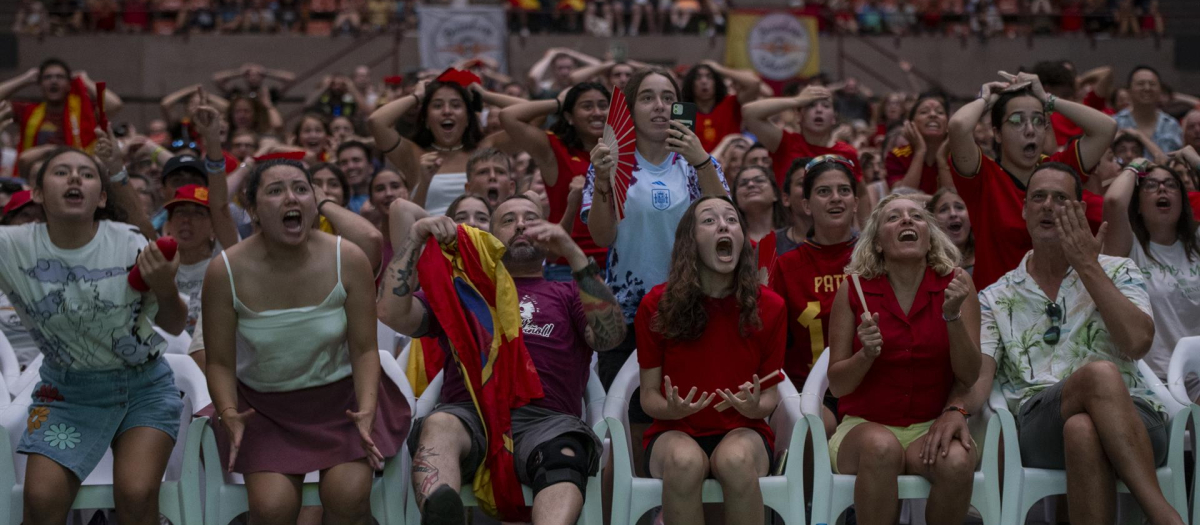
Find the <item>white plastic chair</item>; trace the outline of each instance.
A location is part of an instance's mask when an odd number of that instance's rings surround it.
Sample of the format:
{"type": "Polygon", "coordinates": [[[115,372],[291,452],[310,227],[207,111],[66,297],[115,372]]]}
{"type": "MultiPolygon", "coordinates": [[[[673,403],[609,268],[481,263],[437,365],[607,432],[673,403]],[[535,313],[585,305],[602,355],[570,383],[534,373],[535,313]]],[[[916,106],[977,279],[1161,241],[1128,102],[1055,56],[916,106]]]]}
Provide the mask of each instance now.
{"type": "Polygon", "coordinates": [[[30,384],[34,384],[40,381],[40,369],[45,357],[39,352],[24,370],[19,375],[15,381],[8,384],[9,389],[13,394],[14,401],[22,394],[30,384]]]}
{"type": "Polygon", "coordinates": [[[1188,393],[1186,381],[1191,374],[1200,375],[1200,336],[1181,338],[1173,351],[1169,365],[1167,383],[1170,392],[1176,401],[1187,406],[1193,402],[1188,393]]]}
{"type": "MultiPolygon", "coordinates": [[[[608,422],[612,444],[614,472],[612,525],[631,525],[637,523],[643,514],[662,504],[662,483],[661,479],[636,477],[632,457],[632,437],[628,417],[628,408],[631,397],[640,384],[639,367],[635,350],[618,373],[610,388],[604,409],[605,418],[608,422]]],[[[799,410],[799,395],[786,377],[778,386],[781,397],[780,402],[768,422],[775,435],[775,461],[779,460],[788,450],[783,475],[758,478],[764,505],[779,513],[787,525],[805,525],[805,507],[803,465],[803,454],[808,424],[799,410]]],[[[702,502],[717,503],[724,501],[720,484],[713,478],[702,483],[702,502]]]]}
{"type": "Polygon", "coordinates": [[[181,331],[179,335],[171,335],[158,326],[154,327],[155,332],[165,339],[167,344],[164,354],[182,355],[186,356],[192,341],[192,336],[186,331],[181,331]]]}
{"type": "MultiPolygon", "coordinates": [[[[848,508],[853,504],[856,475],[833,474],[828,442],[822,419],[822,401],[828,388],[828,372],[830,353],[827,348],[813,366],[803,388],[801,396],[801,408],[809,422],[808,427],[813,436],[814,448],[813,463],[814,477],[812,522],[817,523],[832,523],[848,508]]],[[[983,458],[981,469],[975,473],[970,504],[979,511],[986,525],[999,525],[1001,521],[1000,489],[999,485],[997,447],[1000,428],[996,421],[989,419],[982,450],[983,458]]],[[[917,475],[900,475],[898,479],[898,498],[903,500],[928,498],[932,486],[924,477],[917,475]]]]}
{"type": "MultiPolygon", "coordinates": [[[[1008,408],[1006,401],[997,388],[993,390],[989,403],[1000,422],[1004,449],[1004,477],[1002,518],[1004,525],[1020,525],[1033,505],[1045,497],[1066,494],[1066,473],[1062,470],[1029,468],[1022,465],[1015,418],[1008,408]]],[[[1196,416],[1192,407],[1186,407],[1175,400],[1166,387],[1153,373],[1145,363],[1140,360],[1136,363],[1143,378],[1170,416],[1168,460],[1164,466],[1156,470],[1159,484],[1168,503],[1177,510],[1182,518],[1188,519],[1188,503],[1184,478],[1183,456],[1187,422],[1196,416]]],[[[1118,479],[1117,490],[1121,493],[1129,493],[1127,486],[1118,479]]],[[[1121,520],[1126,522],[1140,524],[1142,520],[1121,520]]]]}
{"type": "MultiPolygon", "coordinates": [[[[212,425],[204,418],[202,451],[205,465],[206,500],[204,506],[204,525],[226,525],[239,515],[249,510],[248,496],[243,475],[227,472],[220,459],[212,425]]],[[[382,525],[404,525],[403,508],[410,460],[406,445],[386,462],[382,477],[373,479],[370,497],[372,517],[382,525]]],[[[380,350],[380,362],[384,374],[399,387],[410,407],[415,406],[411,389],[390,351],[380,350]]],[[[302,506],[320,506],[319,473],[311,472],[305,476],[302,487],[302,506]]]]}
{"type": "MultiPolygon", "coordinates": [[[[594,433],[603,440],[608,430],[608,426],[601,416],[605,400],[604,389],[597,375],[593,371],[589,376],[584,399],[584,422],[591,426],[594,433]]],[[[584,506],[576,522],[577,525],[602,525],[601,470],[595,475],[588,478],[584,506]]],[[[423,394],[417,401],[413,419],[427,416],[438,404],[442,387],[444,373],[439,372],[430,383],[423,394]]],[[[409,479],[409,484],[407,496],[406,515],[409,524],[421,524],[420,510],[416,504],[416,495],[409,479]]],[[[478,503],[469,486],[463,486],[460,494],[464,507],[477,507],[478,503]]],[[[522,490],[526,506],[533,506],[533,496],[531,488],[523,485],[522,490]]],[[[604,465],[606,459],[602,456],[599,464],[604,465]]],[[[446,365],[453,366],[453,362],[448,360],[446,365]]]]}
{"type": "MultiPolygon", "coordinates": [[[[174,525],[200,524],[201,520],[200,483],[200,436],[205,424],[202,420],[192,420],[196,399],[207,399],[207,393],[195,390],[194,385],[204,383],[203,374],[192,360],[184,356],[165,355],[164,358],[175,374],[177,387],[183,392],[183,407],[180,418],[180,430],[169,460],[159,492],[159,511],[174,525]]],[[[23,491],[26,461],[26,455],[16,453],[16,446],[26,427],[26,420],[36,382],[30,382],[13,404],[0,412],[0,422],[6,430],[0,436],[6,447],[0,455],[0,487],[9,489],[9,498],[0,497],[0,516],[7,516],[8,523],[20,523],[23,509],[23,491]]],[[[113,458],[111,448],[92,472],[83,482],[72,506],[73,509],[110,509],[115,507],[113,492],[113,458]]]]}
{"type": "MultiPolygon", "coordinates": [[[[1168,370],[1168,384],[1170,392],[1176,401],[1189,406],[1193,411],[1193,418],[1200,423],[1200,408],[1193,403],[1187,390],[1186,381],[1191,374],[1200,375],[1200,336],[1181,338],[1174,349],[1168,370]]],[[[1191,523],[1200,525],[1200,503],[1200,485],[1196,485],[1200,478],[1200,472],[1193,472],[1192,512],[1191,523]]],[[[1200,450],[1194,445],[1192,451],[1200,450]]],[[[1195,441],[1187,444],[1196,445],[1195,441]]],[[[1197,429],[1193,429],[1191,433],[1195,433],[1197,429]]]]}
{"type": "MultiPolygon", "coordinates": [[[[4,334],[0,331],[0,374],[6,385],[10,386],[15,388],[18,379],[21,373],[19,363],[14,350],[4,334]]],[[[19,393],[19,390],[9,390],[7,386],[5,390],[9,395],[9,399],[19,393]]]]}

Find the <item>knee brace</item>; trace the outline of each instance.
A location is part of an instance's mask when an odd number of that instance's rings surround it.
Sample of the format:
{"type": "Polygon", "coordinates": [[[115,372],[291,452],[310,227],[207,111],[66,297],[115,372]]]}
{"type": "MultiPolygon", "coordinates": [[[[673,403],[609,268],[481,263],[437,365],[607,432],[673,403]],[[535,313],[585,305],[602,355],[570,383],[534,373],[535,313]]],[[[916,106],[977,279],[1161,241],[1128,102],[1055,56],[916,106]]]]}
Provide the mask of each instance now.
{"type": "Polygon", "coordinates": [[[579,436],[568,434],[556,437],[537,447],[529,460],[528,471],[532,478],[532,489],[535,496],[542,490],[557,483],[568,482],[574,484],[586,498],[587,478],[591,472],[590,457],[587,447],[579,436]],[[575,456],[569,456],[563,453],[563,449],[569,449],[575,456]]]}

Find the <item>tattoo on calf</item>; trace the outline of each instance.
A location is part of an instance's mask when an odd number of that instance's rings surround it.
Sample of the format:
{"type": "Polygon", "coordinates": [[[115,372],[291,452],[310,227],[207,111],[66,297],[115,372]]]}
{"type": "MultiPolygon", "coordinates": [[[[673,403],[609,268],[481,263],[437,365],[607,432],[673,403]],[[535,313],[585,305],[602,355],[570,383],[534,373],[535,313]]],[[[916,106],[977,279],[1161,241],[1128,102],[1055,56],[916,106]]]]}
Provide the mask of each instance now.
{"type": "Polygon", "coordinates": [[[413,459],[412,471],[415,478],[419,473],[425,475],[425,477],[416,491],[416,495],[418,507],[421,507],[426,499],[438,485],[439,477],[439,471],[428,459],[439,456],[439,454],[433,449],[420,444],[418,450],[413,459]]]}

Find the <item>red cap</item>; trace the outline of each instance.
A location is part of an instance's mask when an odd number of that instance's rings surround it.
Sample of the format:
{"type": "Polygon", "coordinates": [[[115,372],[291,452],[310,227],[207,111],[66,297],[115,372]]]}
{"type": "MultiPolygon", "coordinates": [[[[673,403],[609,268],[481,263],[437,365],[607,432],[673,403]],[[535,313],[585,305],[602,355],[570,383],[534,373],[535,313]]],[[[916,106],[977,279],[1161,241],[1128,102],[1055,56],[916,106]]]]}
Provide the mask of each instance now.
{"type": "Polygon", "coordinates": [[[197,204],[205,207],[209,207],[209,192],[208,188],[197,184],[192,184],[177,189],[173,199],[163,206],[169,210],[172,206],[183,203],[188,203],[197,204]]]}
{"type": "Polygon", "coordinates": [[[24,190],[13,194],[12,194],[10,199],[3,208],[3,215],[6,216],[17,211],[21,208],[31,203],[31,190],[24,190]]]}

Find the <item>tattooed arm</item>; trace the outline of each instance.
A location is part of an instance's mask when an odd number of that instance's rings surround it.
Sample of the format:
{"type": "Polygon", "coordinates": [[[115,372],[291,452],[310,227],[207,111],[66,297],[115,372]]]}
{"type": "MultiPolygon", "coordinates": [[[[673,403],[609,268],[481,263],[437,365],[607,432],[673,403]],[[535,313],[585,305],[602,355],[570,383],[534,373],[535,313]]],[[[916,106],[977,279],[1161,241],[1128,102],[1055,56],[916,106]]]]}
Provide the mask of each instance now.
{"type": "Polygon", "coordinates": [[[413,224],[411,233],[397,251],[385,271],[385,276],[377,306],[377,315],[380,321],[403,335],[423,334],[429,323],[429,314],[420,301],[412,296],[417,287],[416,265],[427,239],[432,236],[443,242],[453,241],[457,227],[449,217],[441,216],[424,218],[413,224]]]}
{"type": "MultiPolygon", "coordinates": [[[[585,331],[585,339],[590,347],[597,351],[607,351],[619,345],[625,339],[626,325],[622,311],[614,295],[599,275],[584,275],[576,278],[580,298],[587,323],[585,331]]],[[[526,228],[526,234],[552,252],[562,254],[567,260],[574,274],[584,273],[590,264],[589,260],[563,227],[557,224],[542,221],[526,228]]]]}

